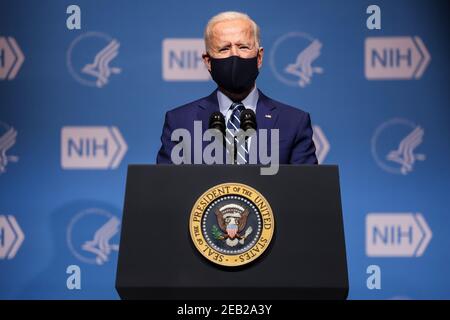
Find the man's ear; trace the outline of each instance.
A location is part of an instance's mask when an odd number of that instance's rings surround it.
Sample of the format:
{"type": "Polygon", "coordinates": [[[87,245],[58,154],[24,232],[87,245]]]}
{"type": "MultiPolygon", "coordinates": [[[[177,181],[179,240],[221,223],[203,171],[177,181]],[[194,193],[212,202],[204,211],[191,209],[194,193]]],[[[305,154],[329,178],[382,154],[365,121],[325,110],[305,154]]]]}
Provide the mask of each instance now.
{"type": "Polygon", "coordinates": [[[263,59],[264,53],[264,48],[262,47],[261,46],[258,50],[258,68],[261,68],[262,66],[263,59]]]}
{"type": "Polygon", "coordinates": [[[204,53],[202,56],[203,60],[204,63],[209,72],[211,72],[211,62],[210,57],[208,53],[204,53]]]}

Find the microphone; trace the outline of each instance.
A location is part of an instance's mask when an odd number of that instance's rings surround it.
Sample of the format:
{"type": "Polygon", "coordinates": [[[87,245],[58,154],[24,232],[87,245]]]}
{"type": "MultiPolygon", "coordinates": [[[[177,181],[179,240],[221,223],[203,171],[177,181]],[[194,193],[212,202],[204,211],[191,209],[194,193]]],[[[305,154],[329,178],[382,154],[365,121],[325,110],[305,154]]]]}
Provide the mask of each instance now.
{"type": "Polygon", "coordinates": [[[209,129],[215,129],[219,130],[225,137],[225,132],[226,128],[225,123],[225,119],[221,112],[216,111],[211,114],[209,121],[209,129]]]}
{"type": "MultiPolygon", "coordinates": [[[[242,135],[245,135],[245,141],[246,143],[249,137],[247,135],[246,137],[247,130],[252,129],[256,131],[257,127],[257,124],[255,112],[250,109],[245,109],[241,112],[240,117],[240,129],[238,133],[238,136],[242,137],[242,135]]],[[[235,146],[235,149],[237,149],[237,146],[235,146]]],[[[236,153],[235,155],[235,161],[236,159],[236,153]]]]}
{"type": "Polygon", "coordinates": [[[257,126],[256,116],[255,113],[250,109],[246,109],[241,112],[240,119],[240,128],[245,131],[249,129],[254,129],[256,132],[257,126]]]}
{"type": "Polygon", "coordinates": [[[222,133],[222,143],[226,148],[225,136],[226,138],[226,131],[225,118],[221,112],[215,111],[210,115],[209,124],[209,129],[215,129],[222,133]]]}

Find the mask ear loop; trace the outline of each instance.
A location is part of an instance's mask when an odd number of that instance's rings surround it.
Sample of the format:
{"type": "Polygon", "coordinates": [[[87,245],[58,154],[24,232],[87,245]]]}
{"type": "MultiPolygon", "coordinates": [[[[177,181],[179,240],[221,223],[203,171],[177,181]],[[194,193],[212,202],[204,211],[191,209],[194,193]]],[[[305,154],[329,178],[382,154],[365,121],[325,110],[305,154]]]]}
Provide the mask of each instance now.
{"type": "MultiPolygon", "coordinates": [[[[210,69],[211,67],[211,60],[212,58],[208,51],[207,52],[206,50],[204,55],[208,57],[209,59],[210,69]]],[[[209,73],[211,73],[211,70],[208,70],[209,73]]]]}

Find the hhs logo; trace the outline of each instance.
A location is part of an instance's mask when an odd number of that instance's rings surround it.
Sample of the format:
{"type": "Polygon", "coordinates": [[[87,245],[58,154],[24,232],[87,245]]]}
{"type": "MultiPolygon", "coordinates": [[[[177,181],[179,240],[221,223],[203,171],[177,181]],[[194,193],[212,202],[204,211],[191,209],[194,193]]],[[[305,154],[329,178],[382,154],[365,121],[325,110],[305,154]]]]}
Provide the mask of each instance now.
{"type": "Polygon", "coordinates": [[[406,175],[412,172],[417,161],[424,161],[426,158],[425,154],[417,152],[423,142],[425,132],[422,127],[408,120],[399,118],[394,118],[384,123],[377,128],[372,139],[372,154],[377,164],[384,170],[391,173],[406,175]]]}
{"type": "Polygon", "coordinates": [[[275,43],[270,53],[270,66],[276,78],[280,81],[288,85],[303,88],[310,84],[314,75],[324,73],[323,67],[318,66],[316,60],[320,57],[322,48],[322,43],[308,34],[296,32],[292,32],[280,37],[275,43]]]}
{"type": "Polygon", "coordinates": [[[9,154],[11,148],[16,144],[17,132],[14,128],[5,123],[0,122],[0,175],[5,172],[6,172],[6,168],[9,163],[16,162],[19,160],[18,156],[9,154]]]}
{"type": "Polygon", "coordinates": [[[111,75],[121,73],[121,69],[112,65],[114,60],[119,54],[120,43],[115,39],[106,34],[98,32],[88,32],[77,37],[71,44],[67,52],[67,66],[71,75],[80,83],[89,86],[101,88],[105,86],[109,82],[111,75]]]}
{"type": "Polygon", "coordinates": [[[370,257],[417,257],[422,256],[432,237],[432,233],[423,216],[419,213],[369,213],[366,217],[366,254],[370,257]]]}
{"type": "Polygon", "coordinates": [[[127,145],[119,131],[116,127],[64,127],[61,132],[61,164],[63,169],[116,169],[119,165],[127,150],[127,145]]]}
{"type": "Polygon", "coordinates": [[[110,260],[110,256],[113,252],[117,252],[119,249],[118,241],[120,228],[120,220],[109,212],[105,210],[96,208],[90,208],[76,214],[70,222],[67,231],[67,243],[72,254],[83,262],[91,264],[102,265],[110,260]]]}
{"type": "Polygon", "coordinates": [[[425,46],[420,38],[416,36],[417,37],[370,37],[365,40],[365,75],[368,80],[397,79],[419,79],[423,74],[430,61],[430,56],[425,46]]]}
{"type": "Polygon", "coordinates": [[[163,42],[163,48],[162,52],[163,60],[163,79],[166,81],[206,81],[210,79],[210,75],[203,62],[202,58],[202,54],[204,51],[204,43],[203,39],[165,39],[163,42]]]}

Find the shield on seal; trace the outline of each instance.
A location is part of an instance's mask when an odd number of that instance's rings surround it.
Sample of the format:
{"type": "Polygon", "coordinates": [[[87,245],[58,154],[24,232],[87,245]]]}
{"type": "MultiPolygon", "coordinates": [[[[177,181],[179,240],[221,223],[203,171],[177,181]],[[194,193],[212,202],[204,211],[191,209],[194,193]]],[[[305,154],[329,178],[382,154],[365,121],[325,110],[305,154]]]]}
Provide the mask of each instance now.
{"type": "Polygon", "coordinates": [[[229,224],[228,226],[227,224],[226,231],[227,233],[230,238],[233,239],[236,235],[238,228],[239,227],[235,224],[229,224]]]}

